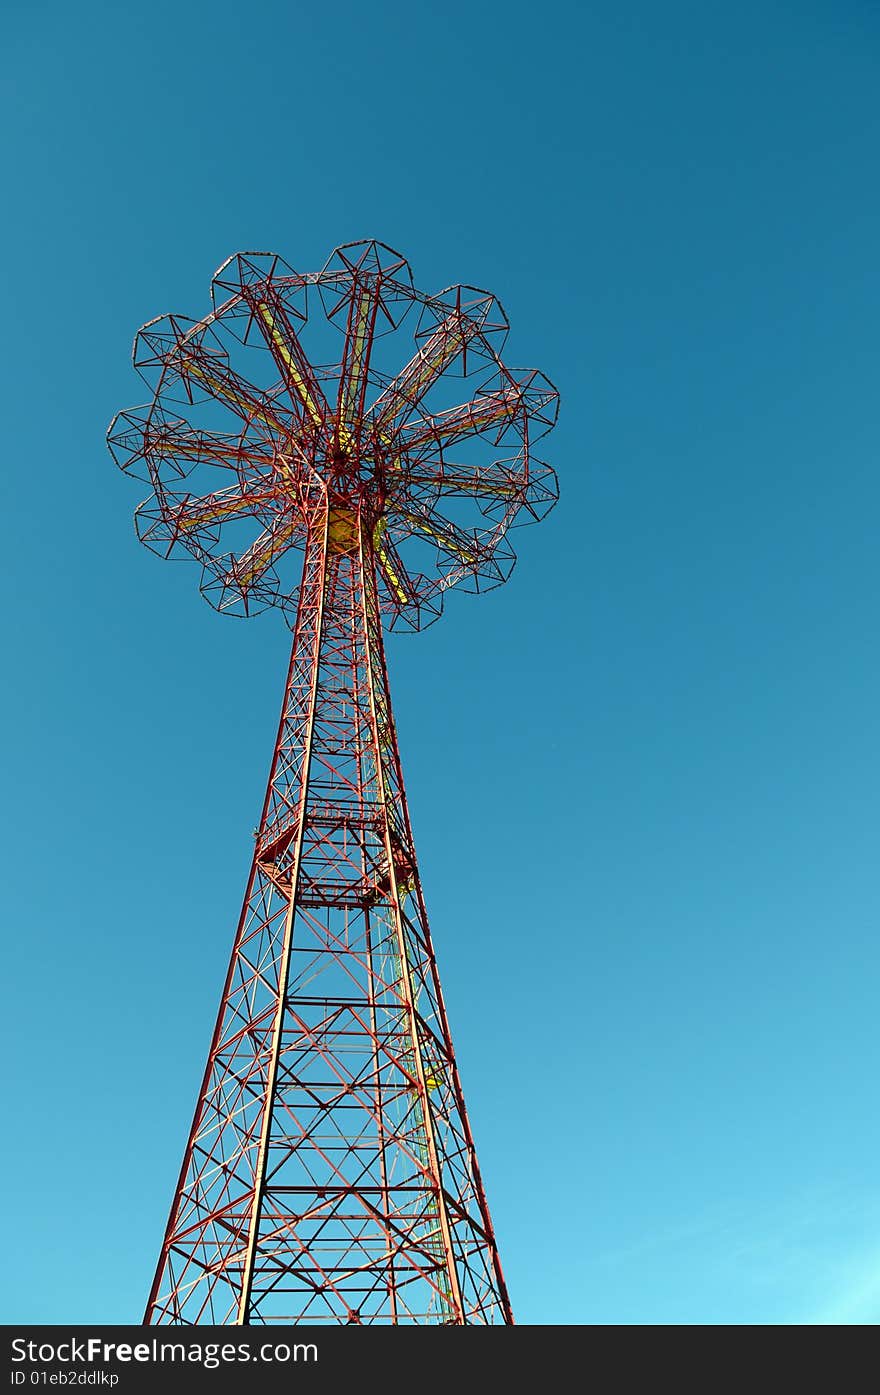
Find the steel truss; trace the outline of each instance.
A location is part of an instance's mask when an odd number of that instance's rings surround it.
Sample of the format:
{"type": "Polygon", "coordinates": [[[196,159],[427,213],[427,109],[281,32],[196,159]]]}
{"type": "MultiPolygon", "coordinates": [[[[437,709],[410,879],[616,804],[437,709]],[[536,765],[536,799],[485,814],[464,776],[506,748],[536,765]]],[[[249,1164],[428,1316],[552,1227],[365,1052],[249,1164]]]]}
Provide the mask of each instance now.
{"type": "Polygon", "coordinates": [[[124,469],[149,478],[154,497],[137,512],[138,530],[147,545],[169,557],[183,549],[202,563],[204,594],[221,609],[245,614],[276,603],[291,623],[293,641],[279,727],[243,906],[211,1046],[145,1318],[150,1323],[509,1323],[513,1320],[468,1122],[429,930],[404,790],[385,657],[382,626],[418,629],[436,618],[451,584],[482,590],[505,580],[513,563],[507,529],[542,516],[557,497],[554,472],[532,455],[532,444],[555,420],[556,393],[540,374],[507,370],[498,354],[507,322],[492,296],[458,286],[431,298],[415,292],[404,260],[378,243],[339,248],[320,274],[303,277],[267,254],[238,254],[215,277],[215,311],[199,323],[169,315],[144,327],[135,343],[135,363],[155,388],[150,406],[120,413],[110,428],[111,448],[124,469]],[[416,309],[416,350],[402,369],[384,370],[376,344],[416,309]],[[340,356],[305,348],[304,333],[317,292],[325,329],[342,334],[340,356]],[[236,364],[258,346],[270,379],[260,387],[236,364]],[[443,382],[454,375],[471,380],[467,402],[442,397],[443,382]],[[296,551],[303,562],[298,586],[288,566],[296,551]],[[463,442],[476,454],[468,465],[457,456],[463,442]]]}

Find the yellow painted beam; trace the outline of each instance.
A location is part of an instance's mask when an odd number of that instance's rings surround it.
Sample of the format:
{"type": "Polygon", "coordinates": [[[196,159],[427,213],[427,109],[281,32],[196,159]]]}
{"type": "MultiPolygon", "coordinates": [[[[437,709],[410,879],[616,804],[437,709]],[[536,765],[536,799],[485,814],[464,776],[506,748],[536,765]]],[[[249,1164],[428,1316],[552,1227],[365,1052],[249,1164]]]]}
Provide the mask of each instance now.
{"type": "Polygon", "coordinates": [[[267,330],[288,372],[294,388],[304,405],[315,426],[320,427],[324,424],[324,418],[297,363],[292,354],[286,340],[280,331],[270,308],[265,302],[258,302],[257,311],[267,330]]]}

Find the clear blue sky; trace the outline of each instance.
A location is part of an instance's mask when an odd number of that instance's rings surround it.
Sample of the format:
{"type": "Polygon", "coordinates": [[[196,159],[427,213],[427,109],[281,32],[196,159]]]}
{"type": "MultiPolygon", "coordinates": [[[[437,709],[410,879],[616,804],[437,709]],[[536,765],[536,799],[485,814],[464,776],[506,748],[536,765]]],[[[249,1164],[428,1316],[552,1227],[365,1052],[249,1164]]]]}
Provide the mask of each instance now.
{"type": "Polygon", "coordinates": [[[563,498],[545,525],[520,534],[520,561],[508,586],[484,598],[451,595],[443,621],[422,636],[391,638],[390,663],[416,836],[465,1089],[516,1314],[521,1322],[871,1321],[880,1318],[878,1062],[880,711],[880,340],[880,12],[868,2],[505,4],[100,3],[7,5],[1,58],[4,324],[1,340],[4,468],[3,898],[6,1222],[0,1311],[6,1321],[138,1321],[161,1238],[222,982],[270,751],[289,636],[277,616],[242,623],[216,616],[199,596],[195,566],[162,564],[137,544],[130,519],[139,488],[116,472],[102,441],[111,414],[143,397],[128,358],[136,327],[159,312],[205,313],[211,272],[235,249],[270,248],[310,271],[341,241],[374,236],[402,250],[426,290],[461,280],[495,291],[511,316],[510,360],[545,370],[563,394],[552,450],[563,498]]]}

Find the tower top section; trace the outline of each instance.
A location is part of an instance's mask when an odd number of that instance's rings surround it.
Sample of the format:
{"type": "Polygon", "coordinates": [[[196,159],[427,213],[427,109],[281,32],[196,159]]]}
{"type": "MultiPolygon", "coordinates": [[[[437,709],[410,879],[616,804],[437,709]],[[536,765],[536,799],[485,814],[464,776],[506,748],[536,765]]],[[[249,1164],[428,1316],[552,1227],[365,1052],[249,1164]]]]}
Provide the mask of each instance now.
{"type": "Polygon", "coordinates": [[[557,419],[558,393],[541,372],[509,368],[501,358],[508,332],[506,315],[491,293],[459,285],[429,296],[415,289],[407,260],[383,244],[369,241],[338,246],[319,273],[299,274],[273,253],[238,253],[225,262],[212,280],[212,311],[199,321],[169,314],[148,322],[134,339],[134,365],[153,393],[149,404],[120,412],[110,426],[107,442],[120,468],[151,486],[152,494],[135,512],[137,532],[145,545],[163,557],[191,555],[202,565],[202,593],[221,612],[249,615],[276,604],[294,624],[300,573],[295,554],[302,551],[310,529],[326,526],[328,550],[342,554],[366,540],[374,558],[383,618],[390,628],[422,629],[440,614],[447,589],[487,590],[507,580],[515,561],[510,529],[543,518],[558,497],[555,472],[532,452],[557,419]]]}

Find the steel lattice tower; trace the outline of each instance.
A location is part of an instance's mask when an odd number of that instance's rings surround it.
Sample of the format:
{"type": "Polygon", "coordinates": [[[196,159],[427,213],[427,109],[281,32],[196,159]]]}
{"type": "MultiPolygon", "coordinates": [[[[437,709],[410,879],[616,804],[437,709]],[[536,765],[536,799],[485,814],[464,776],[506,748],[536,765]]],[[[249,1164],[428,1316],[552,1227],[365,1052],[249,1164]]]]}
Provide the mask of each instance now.
{"type": "Polygon", "coordinates": [[[406,261],[386,247],[371,241],[337,248],[320,274],[301,275],[270,254],[239,254],[224,264],[212,283],[213,311],[197,323],[172,315],[147,323],[135,340],[134,363],[154,392],[149,406],[119,413],[109,431],[110,448],[123,470],[148,480],[154,493],[135,513],[140,539],[164,557],[188,551],[203,565],[203,593],[222,611],[248,615],[272,603],[281,607],[294,634],[282,710],[245,898],[209,1055],[145,1318],[153,1323],[507,1323],[512,1317],[455,1062],[417,866],[389,692],[382,627],[419,629],[437,617],[450,585],[485,590],[507,579],[514,560],[508,528],[541,517],[556,499],[555,474],[531,454],[534,441],[554,424],[558,394],[539,373],[511,371],[500,358],[508,324],[498,303],[487,293],[460,286],[429,297],[414,290],[406,261]],[[408,326],[416,342],[400,350],[408,326]]]}

